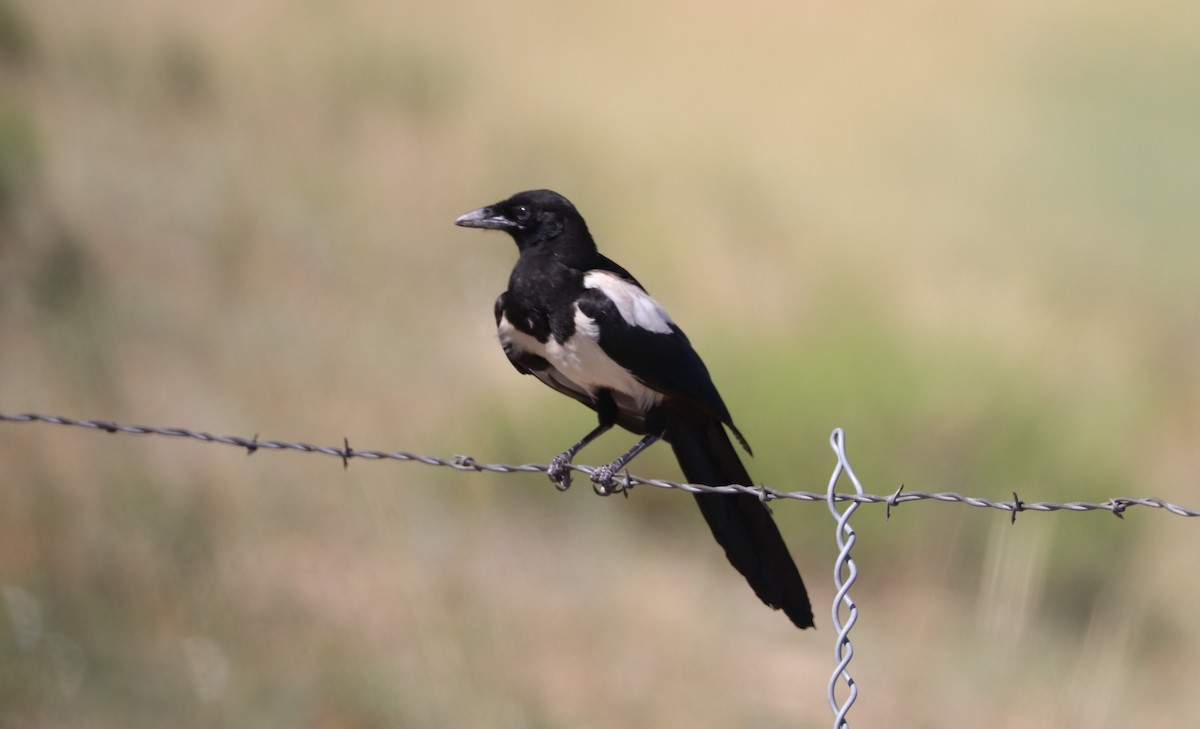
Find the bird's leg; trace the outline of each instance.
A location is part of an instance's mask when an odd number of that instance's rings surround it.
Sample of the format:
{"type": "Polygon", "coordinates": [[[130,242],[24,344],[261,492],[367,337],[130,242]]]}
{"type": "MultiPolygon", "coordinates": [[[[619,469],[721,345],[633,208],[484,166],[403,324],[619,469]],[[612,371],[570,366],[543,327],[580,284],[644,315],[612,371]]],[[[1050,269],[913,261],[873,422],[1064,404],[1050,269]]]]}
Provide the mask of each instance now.
{"type": "Polygon", "coordinates": [[[573,458],[580,450],[613,427],[617,422],[619,411],[616,403],[611,394],[608,390],[602,389],[597,392],[593,406],[597,413],[599,421],[598,426],[587,434],[577,443],[561,454],[552,459],[547,470],[547,475],[559,491],[566,491],[571,485],[571,473],[568,467],[571,463],[573,458]]]}
{"type": "Polygon", "coordinates": [[[612,428],[614,424],[601,421],[601,423],[578,442],[559,455],[552,459],[547,470],[547,474],[558,490],[563,491],[569,489],[571,482],[571,473],[568,467],[571,463],[574,456],[583,448],[604,433],[612,428]]]}
{"type": "Polygon", "coordinates": [[[640,453],[663,437],[663,432],[651,432],[646,435],[622,456],[610,463],[596,468],[591,475],[594,490],[598,495],[607,496],[614,493],[613,482],[613,477],[640,453]]]}

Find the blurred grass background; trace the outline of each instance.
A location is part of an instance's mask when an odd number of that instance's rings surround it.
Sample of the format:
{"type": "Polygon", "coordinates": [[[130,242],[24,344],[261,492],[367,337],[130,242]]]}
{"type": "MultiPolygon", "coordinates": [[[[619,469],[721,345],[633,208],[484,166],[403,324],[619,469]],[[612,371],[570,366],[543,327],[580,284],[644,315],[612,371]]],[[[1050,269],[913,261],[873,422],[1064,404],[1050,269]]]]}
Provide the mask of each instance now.
{"type": "MultiPolygon", "coordinates": [[[[852,460],[870,490],[918,489],[1054,500],[1154,495],[1196,506],[1200,456],[1200,204],[1200,5],[1172,0],[965,5],[944,0],[846,5],[765,0],[699,7],[671,0],[572,6],[550,3],[227,2],[0,0],[0,407],[252,435],[541,463],[592,424],[589,412],[512,371],[495,344],[490,309],[516,255],[507,238],[455,230],[454,215],[528,187],[554,187],[580,205],[605,251],[635,272],[690,333],[757,454],[750,471],[774,488],[822,490],[832,466],[827,433],[845,426],[852,460]]],[[[775,511],[814,595],[819,631],[801,634],[762,606],[722,559],[688,497],[668,492],[599,501],[582,485],[562,496],[537,476],[464,475],[408,466],[261,453],[34,426],[0,426],[0,727],[629,727],[827,726],[833,524],[822,505],[779,504],[775,511]]],[[[1117,727],[1191,724],[1200,711],[1195,524],[1159,513],[1021,516],[929,503],[860,511],[855,725],[938,727],[1117,727]]],[[[640,475],[678,477],[665,448],[640,460],[640,475]]],[[[586,461],[615,456],[629,440],[613,434],[586,461]]]]}

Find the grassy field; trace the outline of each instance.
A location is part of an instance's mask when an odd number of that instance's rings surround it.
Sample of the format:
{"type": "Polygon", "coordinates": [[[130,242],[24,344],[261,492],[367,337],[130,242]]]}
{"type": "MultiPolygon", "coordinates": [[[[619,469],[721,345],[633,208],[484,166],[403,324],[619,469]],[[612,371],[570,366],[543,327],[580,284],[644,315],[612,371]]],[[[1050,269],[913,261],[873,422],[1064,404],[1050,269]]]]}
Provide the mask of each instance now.
{"type": "MultiPolygon", "coordinates": [[[[972,495],[1054,501],[1154,495],[1197,507],[1200,457],[1200,6],[1188,2],[828,4],[757,0],[718,8],[661,0],[571,6],[558,3],[208,2],[0,0],[0,412],[46,412],[237,434],[512,462],[544,462],[592,424],[591,413],[512,371],[496,345],[490,312],[516,254],[507,238],[454,229],[455,215],[528,187],[553,187],[578,203],[605,251],[636,273],[690,334],[757,455],[749,470],[776,489],[823,490],[833,466],[827,434],[844,426],[853,463],[869,490],[958,490],[972,495]]],[[[628,499],[597,499],[584,484],[562,495],[537,475],[462,474],[407,464],[340,461],[38,426],[0,424],[0,727],[829,727],[824,688],[833,665],[833,522],[822,504],[779,503],[774,510],[816,600],[818,631],[801,633],[760,605],[718,552],[688,496],[642,489],[628,499]]],[[[1021,515],[928,503],[859,510],[855,726],[1124,727],[1191,725],[1200,714],[1198,524],[1162,513],[1021,515]]],[[[679,477],[665,447],[638,461],[639,475],[679,477]]],[[[584,461],[612,458],[631,441],[611,434],[584,461]]]]}

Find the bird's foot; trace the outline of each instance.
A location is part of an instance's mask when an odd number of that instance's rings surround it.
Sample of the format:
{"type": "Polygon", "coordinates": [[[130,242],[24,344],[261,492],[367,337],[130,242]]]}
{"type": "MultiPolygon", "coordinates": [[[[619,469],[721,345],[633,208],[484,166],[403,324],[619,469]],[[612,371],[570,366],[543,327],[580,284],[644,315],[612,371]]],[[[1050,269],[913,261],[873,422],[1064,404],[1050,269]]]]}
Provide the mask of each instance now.
{"type": "Polygon", "coordinates": [[[590,477],[593,483],[593,490],[597,495],[606,496],[624,492],[627,497],[630,486],[626,478],[620,483],[613,483],[620,469],[619,464],[607,464],[595,468],[592,472],[590,477]]]}
{"type": "Polygon", "coordinates": [[[553,458],[550,463],[547,470],[547,475],[559,491],[565,491],[569,489],[572,482],[571,471],[569,467],[571,463],[571,458],[566,452],[553,458]]]}

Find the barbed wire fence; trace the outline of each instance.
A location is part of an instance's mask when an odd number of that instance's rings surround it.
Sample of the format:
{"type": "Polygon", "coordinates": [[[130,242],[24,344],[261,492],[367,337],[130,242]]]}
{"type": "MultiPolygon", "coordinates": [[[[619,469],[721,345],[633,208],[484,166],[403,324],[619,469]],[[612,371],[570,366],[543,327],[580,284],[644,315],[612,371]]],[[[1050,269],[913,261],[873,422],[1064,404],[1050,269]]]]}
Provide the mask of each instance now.
{"type": "MultiPolygon", "coordinates": [[[[849,592],[859,574],[851,553],[857,539],[849,519],[860,506],[884,504],[889,518],[892,508],[909,502],[930,500],[963,504],[979,508],[991,508],[1009,512],[1014,523],[1019,512],[1077,512],[1106,511],[1121,519],[1130,507],[1145,507],[1184,517],[1200,517],[1200,510],[1191,509],[1154,497],[1113,497],[1101,502],[1070,502],[1024,501],[1013,491],[1011,500],[996,500],[950,492],[906,491],[903,485],[888,495],[866,493],[849,463],[844,430],[836,427],[829,440],[837,459],[826,492],[782,491],[760,485],[731,485],[717,487],[646,478],[626,473],[620,477],[619,490],[643,486],[697,493],[750,493],[764,501],[791,500],[826,503],[837,524],[835,535],[838,550],[834,573],[835,595],[832,606],[832,621],[836,632],[835,667],[828,682],[827,695],[836,729],[848,728],[847,714],[858,697],[858,688],[848,668],[854,653],[849,634],[858,618],[858,609],[849,592]],[[853,492],[838,491],[843,476],[850,482],[853,492]],[[846,697],[838,699],[838,687],[844,684],[846,697]]],[[[446,458],[401,451],[361,450],[353,448],[346,437],[340,447],[287,441],[214,434],[182,427],[164,427],[124,424],[98,419],[81,419],[36,413],[10,414],[0,413],[0,422],[23,424],[38,423],[122,434],[189,439],[245,449],[249,456],[261,450],[303,452],[339,458],[347,468],[352,459],[412,462],[464,471],[503,473],[546,473],[548,464],[515,465],[480,462],[465,454],[446,458]]],[[[594,468],[573,463],[569,468],[590,476],[594,468]]]]}

